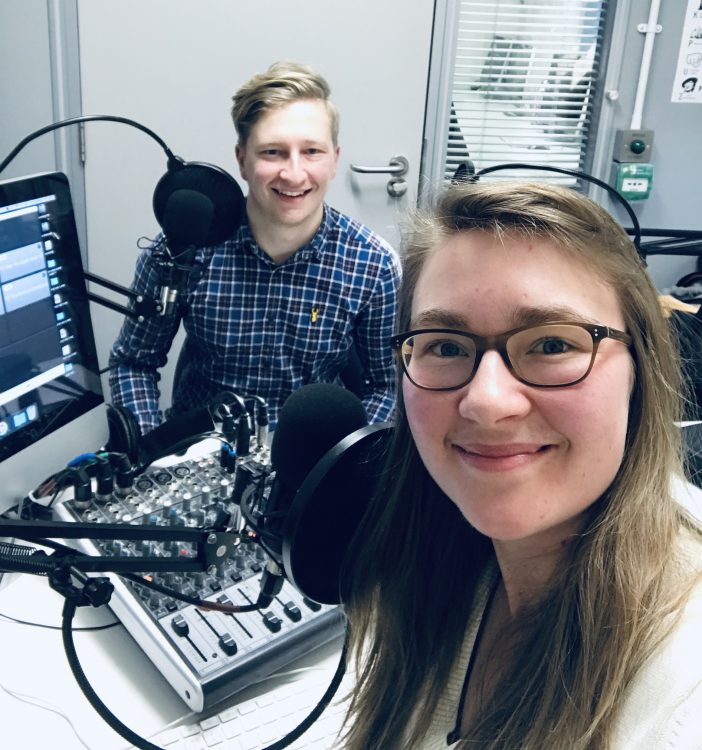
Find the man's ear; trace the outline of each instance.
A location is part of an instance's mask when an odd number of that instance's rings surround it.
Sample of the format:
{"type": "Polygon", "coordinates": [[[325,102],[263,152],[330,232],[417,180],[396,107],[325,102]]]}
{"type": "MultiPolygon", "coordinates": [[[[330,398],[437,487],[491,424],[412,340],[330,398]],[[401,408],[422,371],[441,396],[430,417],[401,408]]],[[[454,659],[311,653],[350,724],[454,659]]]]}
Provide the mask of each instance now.
{"type": "Polygon", "coordinates": [[[241,176],[243,180],[248,180],[247,176],[245,172],[245,148],[237,144],[235,148],[235,152],[236,158],[241,176]]]}

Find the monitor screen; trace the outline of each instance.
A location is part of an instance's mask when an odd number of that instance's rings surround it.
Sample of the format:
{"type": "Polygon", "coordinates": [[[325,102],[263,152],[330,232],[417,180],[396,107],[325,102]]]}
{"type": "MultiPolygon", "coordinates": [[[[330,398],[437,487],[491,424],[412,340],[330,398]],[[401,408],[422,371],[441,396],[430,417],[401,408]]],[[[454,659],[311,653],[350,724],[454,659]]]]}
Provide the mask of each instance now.
{"type": "Polygon", "coordinates": [[[0,513],[4,513],[48,477],[65,467],[67,462],[81,453],[99,449],[107,440],[107,420],[97,361],[96,350],[68,180],[63,173],[48,173],[0,182],[0,475],[0,513]]]}

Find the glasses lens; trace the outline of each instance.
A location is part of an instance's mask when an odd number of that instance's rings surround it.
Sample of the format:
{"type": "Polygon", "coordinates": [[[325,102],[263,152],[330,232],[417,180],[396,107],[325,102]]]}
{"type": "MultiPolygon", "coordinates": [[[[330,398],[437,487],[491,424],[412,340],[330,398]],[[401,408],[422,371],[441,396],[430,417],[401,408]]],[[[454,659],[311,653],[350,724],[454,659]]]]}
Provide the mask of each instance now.
{"type": "Polygon", "coordinates": [[[466,382],[473,372],[476,351],[474,343],[470,338],[456,334],[441,332],[425,332],[413,336],[405,340],[402,346],[401,355],[405,369],[410,379],[417,385],[431,389],[440,389],[456,387],[466,382]]]}
{"type": "Polygon", "coordinates": [[[506,346],[508,355],[514,369],[521,378],[536,385],[562,385],[571,383],[581,378],[588,372],[593,356],[593,340],[589,331],[576,325],[561,324],[537,326],[514,334],[507,340],[506,346]]]}

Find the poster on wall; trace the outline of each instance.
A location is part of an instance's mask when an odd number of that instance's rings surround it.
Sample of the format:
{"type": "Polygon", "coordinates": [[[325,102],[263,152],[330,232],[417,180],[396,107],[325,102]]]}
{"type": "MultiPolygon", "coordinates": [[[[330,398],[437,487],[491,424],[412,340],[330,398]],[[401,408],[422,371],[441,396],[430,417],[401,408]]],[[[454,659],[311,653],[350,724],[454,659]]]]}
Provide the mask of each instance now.
{"type": "Polygon", "coordinates": [[[689,0],[684,20],[681,42],[671,99],[672,103],[702,103],[702,0],[689,0]]]}

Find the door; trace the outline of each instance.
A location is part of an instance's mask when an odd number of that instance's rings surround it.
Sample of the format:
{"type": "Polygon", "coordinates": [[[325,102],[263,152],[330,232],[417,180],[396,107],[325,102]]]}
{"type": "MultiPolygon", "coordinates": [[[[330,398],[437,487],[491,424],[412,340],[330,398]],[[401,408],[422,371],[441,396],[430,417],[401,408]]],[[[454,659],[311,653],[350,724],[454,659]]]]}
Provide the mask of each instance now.
{"type": "MultiPolygon", "coordinates": [[[[258,0],[249,2],[174,0],[79,0],[80,61],[83,114],[114,114],[132,118],[155,131],[174,152],[188,161],[213,162],[239,178],[234,156],[235,134],[229,113],[232,93],[249,77],[275,61],[289,59],[311,64],[327,78],[341,115],[339,168],[328,194],[328,203],[364,222],[397,247],[399,234],[396,226],[404,210],[415,201],[419,175],[432,29],[434,0],[351,0],[306,0],[301,4],[282,0],[258,0]],[[386,188],[391,175],[353,172],[351,165],[379,167],[400,155],[408,161],[407,193],[393,198],[386,188]]],[[[89,270],[124,284],[130,281],[138,251],[138,237],[155,235],[159,229],[150,206],[153,189],[165,169],[165,156],[156,143],[137,130],[104,122],[85,125],[85,171],[89,270]]],[[[100,362],[106,362],[107,353],[122,321],[119,315],[97,308],[100,362]]],[[[168,375],[161,393],[170,394],[168,375]]]]}

